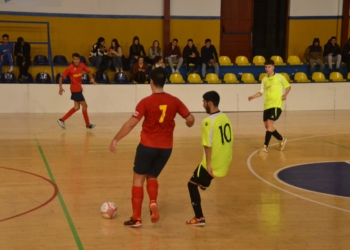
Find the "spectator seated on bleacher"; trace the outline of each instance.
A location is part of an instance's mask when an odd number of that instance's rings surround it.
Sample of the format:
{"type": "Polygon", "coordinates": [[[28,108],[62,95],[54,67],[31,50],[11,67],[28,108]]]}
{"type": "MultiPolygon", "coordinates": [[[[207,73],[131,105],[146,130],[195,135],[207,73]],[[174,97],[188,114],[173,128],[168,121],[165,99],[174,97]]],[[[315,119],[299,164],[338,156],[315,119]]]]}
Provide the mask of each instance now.
{"type": "Polygon", "coordinates": [[[165,48],[165,60],[169,65],[171,69],[172,73],[179,73],[180,68],[183,62],[183,58],[181,52],[181,51],[178,45],[178,39],[174,38],[172,42],[165,48]],[[178,64],[176,66],[176,70],[174,70],[174,64],[178,64]]]}
{"type": "Polygon", "coordinates": [[[117,73],[119,72],[123,72],[123,64],[122,59],[123,53],[122,48],[119,44],[118,40],[117,39],[113,39],[111,43],[111,45],[109,49],[108,55],[110,58],[110,62],[113,68],[117,73]]]}
{"type": "Polygon", "coordinates": [[[144,61],[144,59],[143,57],[139,57],[138,60],[138,62],[134,64],[132,73],[133,77],[133,79],[132,80],[137,83],[145,83],[147,78],[147,65],[144,61]]]}
{"type": "Polygon", "coordinates": [[[214,66],[216,76],[217,75],[219,75],[219,71],[218,56],[217,51],[214,45],[211,44],[211,40],[210,39],[206,39],[205,42],[205,47],[204,45],[201,49],[202,69],[202,79],[204,80],[206,76],[206,68],[210,65],[214,66]]]}
{"type": "Polygon", "coordinates": [[[144,48],[145,47],[141,44],[138,36],[134,36],[132,44],[129,49],[129,68],[131,76],[132,79],[133,66],[137,61],[140,56],[144,56],[145,58],[146,54],[144,48]]]}
{"type": "Polygon", "coordinates": [[[186,64],[187,74],[191,73],[190,70],[190,64],[194,64],[194,73],[197,73],[197,69],[199,65],[200,61],[200,58],[199,53],[196,47],[193,43],[193,41],[192,39],[188,39],[188,42],[186,46],[184,47],[183,52],[183,57],[186,64]]]}
{"type": "Polygon", "coordinates": [[[348,74],[350,71],[350,37],[347,42],[344,46],[343,49],[342,60],[345,64],[346,62],[347,70],[348,74]]]}
{"type": "Polygon", "coordinates": [[[324,46],[324,51],[323,55],[324,57],[324,61],[328,63],[329,68],[331,72],[333,71],[332,66],[332,62],[336,62],[336,71],[338,72],[340,67],[341,61],[341,51],[339,46],[336,42],[336,38],[334,35],[324,46]]]}
{"type": "Polygon", "coordinates": [[[162,56],[156,56],[154,60],[155,62],[155,63],[152,67],[152,69],[159,68],[157,67],[161,67],[165,68],[165,64],[162,56]]]}
{"type": "Polygon", "coordinates": [[[104,72],[108,67],[108,63],[109,59],[107,49],[105,46],[105,40],[103,37],[99,37],[97,43],[94,44],[91,49],[90,54],[89,60],[92,65],[96,67],[96,72],[99,73],[104,73],[104,72]]]}
{"type": "Polygon", "coordinates": [[[20,73],[18,80],[21,83],[26,83],[27,81],[28,69],[31,63],[30,59],[30,55],[31,47],[29,43],[25,42],[23,38],[22,37],[18,37],[14,47],[14,53],[16,57],[16,64],[18,65],[20,73]]]}
{"type": "Polygon", "coordinates": [[[304,54],[305,59],[310,65],[310,75],[312,76],[314,72],[314,64],[315,64],[319,65],[320,69],[319,71],[322,72],[325,66],[323,60],[323,50],[320,44],[320,42],[319,38],[314,38],[312,45],[308,46],[304,54]]]}
{"type": "Polygon", "coordinates": [[[12,57],[13,51],[13,44],[9,42],[9,35],[7,34],[3,34],[2,37],[2,42],[3,42],[0,46],[0,76],[2,72],[2,65],[4,64],[8,64],[10,65],[10,69],[9,72],[12,72],[13,70],[13,55],[12,57]]]}
{"type": "Polygon", "coordinates": [[[154,40],[154,41],[152,45],[149,49],[149,63],[153,65],[154,64],[156,63],[156,57],[161,56],[159,57],[163,57],[163,53],[162,50],[159,45],[159,41],[158,40],[154,40]]]}

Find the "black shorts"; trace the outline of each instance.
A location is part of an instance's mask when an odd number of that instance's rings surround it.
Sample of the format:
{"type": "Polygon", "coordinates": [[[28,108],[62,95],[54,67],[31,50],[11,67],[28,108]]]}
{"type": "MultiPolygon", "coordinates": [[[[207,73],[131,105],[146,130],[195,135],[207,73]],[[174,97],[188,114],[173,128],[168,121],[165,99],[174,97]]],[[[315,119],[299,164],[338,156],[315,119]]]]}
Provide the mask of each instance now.
{"type": "Polygon", "coordinates": [[[72,92],[71,95],[71,100],[78,102],[80,102],[85,101],[84,96],[83,97],[82,91],[80,92],[72,92]]]}
{"type": "Polygon", "coordinates": [[[268,120],[272,120],[274,121],[278,120],[278,119],[280,116],[282,112],[281,108],[272,108],[264,110],[263,115],[263,120],[264,122],[268,120]]]}
{"type": "Polygon", "coordinates": [[[142,144],[139,144],[137,148],[134,163],[134,169],[133,167],[134,172],[141,175],[145,175],[148,174],[153,176],[156,177],[160,174],[167,162],[171,154],[173,148],[167,149],[155,148],[143,146],[142,144]]]}
{"type": "Polygon", "coordinates": [[[199,165],[195,170],[190,180],[191,181],[205,188],[209,187],[213,178],[202,165],[199,165]],[[198,172],[199,170],[199,174],[198,172]]]}

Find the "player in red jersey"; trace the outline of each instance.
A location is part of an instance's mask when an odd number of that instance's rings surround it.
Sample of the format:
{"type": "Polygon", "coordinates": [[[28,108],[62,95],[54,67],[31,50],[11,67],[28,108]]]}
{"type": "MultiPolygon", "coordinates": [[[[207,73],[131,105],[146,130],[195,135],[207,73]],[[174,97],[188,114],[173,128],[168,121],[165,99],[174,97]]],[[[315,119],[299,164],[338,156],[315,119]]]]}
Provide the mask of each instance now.
{"type": "Polygon", "coordinates": [[[158,185],[157,178],[167,162],[171,154],[173,145],[173,133],[175,126],[174,118],[178,112],[186,121],[186,126],[191,127],[194,123],[194,118],[185,105],[177,98],[164,92],[163,88],[166,81],[166,70],[160,67],[153,70],[150,75],[150,85],[153,94],[141,100],[137,105],[135,112],[132,116],[122,127],[113,139],[110,145],[110,152],[116,153],[116,144],[133,129],[144,116],[145,118],[142,125],[141,137],[141,141],[137,148],[134,164],[134,169],[132,192],[132,199],[133,214],[130,220],[124,222],[124,226],[135,227],[139,227],[142,225],[141,216],[142,205],[144,193],[143,188],[145,179],[147,179],[147,184],[146,186],[150,201],[151,222],[156,223],[159,219],[159,213],[157,205],[158,185]]]}
{"type": "Polygon", "coordinates": [[[69,76],[71,81],[70,86],[71,94],[71,98],[74,102],[74,107],[63,117],[57,120],[58,124],[64,129],[66,129],[65,125],[65,121],[73,114],[80,109],[80,104],[82,107],[82,111],[86,126],[87,129],[91,129],[95,127],[95,125],[90,123],[87,111],[87,104],[84,97],[82,93],[82,76],[83,72],[87,72],[90,79],[90,82],[96,85],[96,83],[92,76],[90,71],[85,64],[80,62],[80,55],[77,53],[72,53],[72,64],[64,71],[59,79],[59,94],[62,95],[65,91],[62,86],[62,78],[69,76]]]}

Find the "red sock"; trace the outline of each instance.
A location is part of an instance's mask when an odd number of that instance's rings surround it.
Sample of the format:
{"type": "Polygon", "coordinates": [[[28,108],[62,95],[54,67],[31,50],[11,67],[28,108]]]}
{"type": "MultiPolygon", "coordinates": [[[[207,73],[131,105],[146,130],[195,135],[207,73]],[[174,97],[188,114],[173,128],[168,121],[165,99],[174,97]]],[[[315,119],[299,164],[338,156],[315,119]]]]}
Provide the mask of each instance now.
{"type": "Polygon", "coordinates": [[[82,110],[82,114],[83,114],[86,125],[87,126],[91,125],[90,124],[89,118],[88,115],[87,110],[82,110]]]}
{"type": "Polygon", "coordinates": [[[133,186],[132,189],[132,197],[131,202],[132,200],[133,214],[133,219],[139,219],[140,221],[141,217],[142,205],[144,193],[143,191],[143,187],[137,186],[133,186]]]}
{"type": "Polygon", "coordinates": [[[158,192],[158,183],[157,179],[152,179],[152,178],[147,181],[147,190],[150,200],[151,201],[155,201],[156,203],[158,192]]]}
{"type": "Polygon", "coordinates": [[[67,119],[77,111],[75,108],[71,108],[73,109],[69,110],[67,114],[62,118],[60,119],[63,121],[67,120],[67,119]]]}

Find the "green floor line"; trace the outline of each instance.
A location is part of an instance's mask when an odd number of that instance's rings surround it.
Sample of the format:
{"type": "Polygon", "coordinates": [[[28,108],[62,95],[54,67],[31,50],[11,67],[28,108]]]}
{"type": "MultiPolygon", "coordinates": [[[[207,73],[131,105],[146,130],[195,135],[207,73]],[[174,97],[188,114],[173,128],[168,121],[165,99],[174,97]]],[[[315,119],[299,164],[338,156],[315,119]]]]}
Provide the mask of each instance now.
{"type": "Polygon", "coordinates": [[[343,148],[348,149],[350,150],[350,148],[342,145],[336,144],[328,141],[324,141],[326,142],[333,145],[338,146],[343,148]]]}
{"type": "MultiPolygon", "coordinates": [[[[80,239],[73,222],[71,218],[60,191],[58,191],[58,196],[60,203],[65,215],[69,225],[72,233],[76,242],[77,246],[79,250],[83,250],[84,248],[82,244],[80,239]]],[[[44,162],[48,173],[52,182],[56,184],[56,182],[53,175],[51,170],[44,153],[37,138],[35,137],[34,136],[38,148],[42,158],[44,162]]]]}

